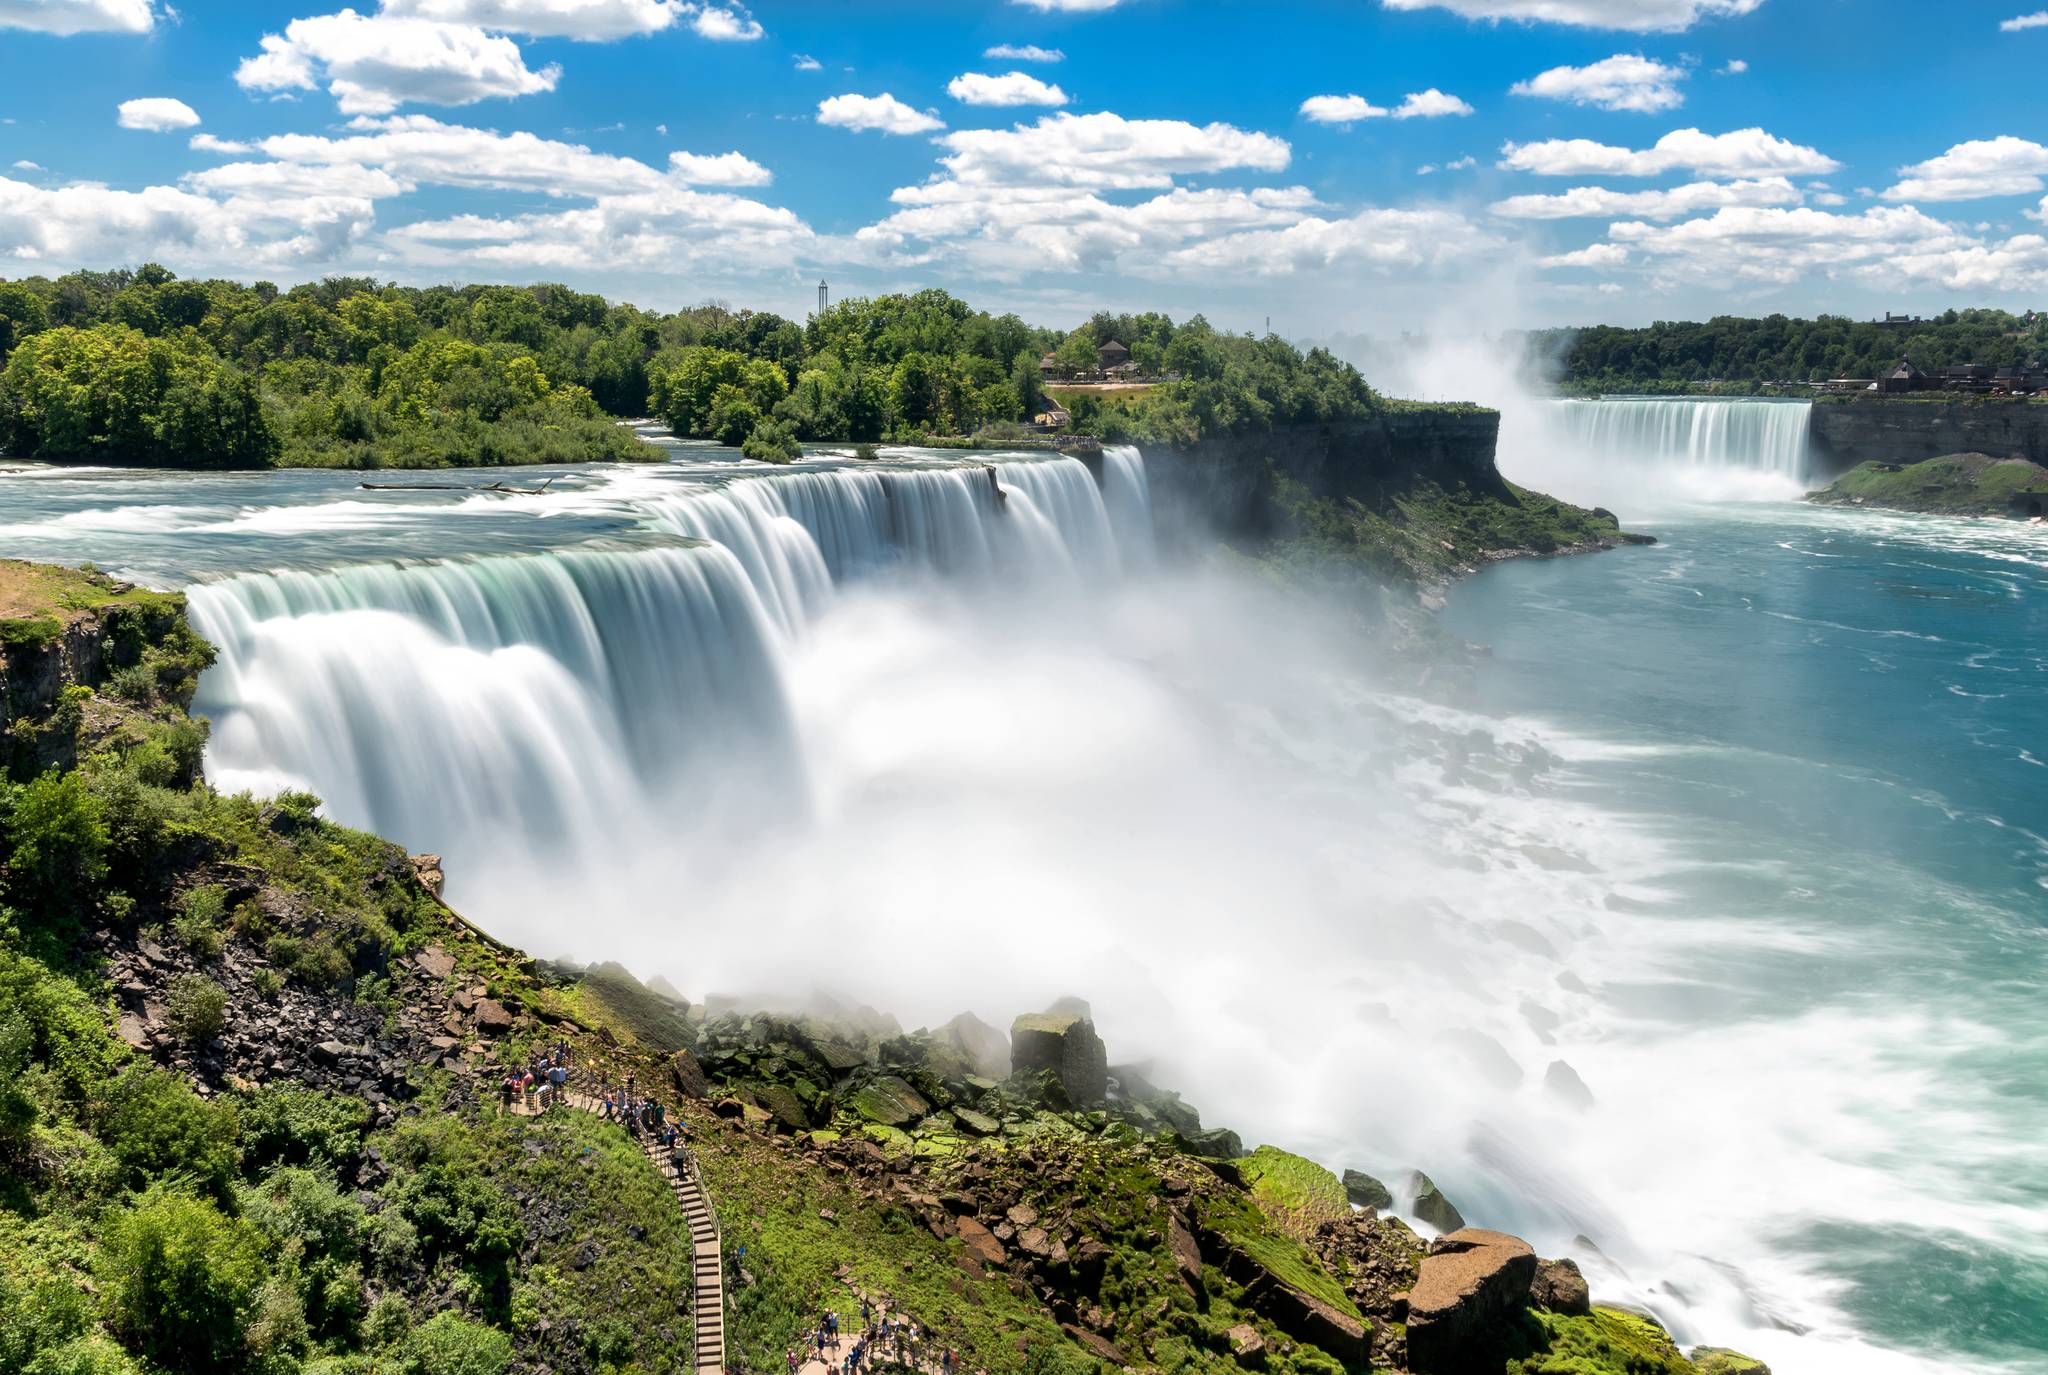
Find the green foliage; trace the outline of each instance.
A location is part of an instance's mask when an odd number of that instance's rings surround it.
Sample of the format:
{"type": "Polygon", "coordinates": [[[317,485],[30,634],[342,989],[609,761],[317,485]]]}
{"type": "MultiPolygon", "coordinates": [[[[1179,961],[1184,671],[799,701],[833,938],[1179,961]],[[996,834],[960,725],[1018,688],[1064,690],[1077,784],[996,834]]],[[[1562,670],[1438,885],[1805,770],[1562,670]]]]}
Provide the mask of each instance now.
{"type": "Polygon", "coordinates": [[[183,974],[172,981],[166,1002],[166,1021],[175,1034],[192,1046],[203,1045],[218,1036],[225,1023],[226,992],[220,985],[200,974],[183,974]]]}
{"type": "Polygon", "coordinates": [[[26,1026],[30,1059],[49,1075],[59,1096],[74,1107],[83,1106],[89,1095],[113,1073],[127,1052],[108,1035],[105,1020],[90,998],[72,981],[55,975],[42,963],[0,940],[0,1023],[26,1026]]]}
{"type": "Polygon", "coordinates": [[[23,785],[0,784],[0,897],[24,913],[33,927],[67,929],[76,922],[105,875],[109,834],[99,806],[79,773],[49,771],[23,785]]]}
{"type": "Polygon", "coordinates": [[[490,1280],[504,1280],[506,1265],[525,1237],[513,1203],[493,1185],[479,1164],[479,1152],[468,1125],[456,1119],[409,1119],[401,1124],[392,1142],[393,1154],[407,1169],[387,1195],[389,1206],[417,1232],[422,1256],[429,1261],[445,1257],[463,1264],[490,1280]]]}
{"type": "Polygon", "coordinates": [[[218,1194],[223,1194],[238,1165],[240,1153],[238,1115],[232,1103],[201,1099],[181,1077],[153,1066],[134,1064],[103,1087],[97,1114],[96,1132],[128,1174],[130,1184],[139,1187],[155,1179],[190,1179],[218,1194]]]}
{"type": "Polygon", "coordinates": [[[764,419],[757,423],[742,445],[743,455],[749,459],[773,463],[787,463],[801,457],[802,451],[795,434],[789,426],[776,419],[764,419]]]}
{"type": "Polygon", "coordinates": [[[1903,359],[1926,371],[1964,362],[2015,366],[2048,349],[2048,321],[2029,326],[2020,318],[1998,310],[1955,310],[1902,328],[1834,316],[1800,319],[1777,315],[1757,319],[1723,316],[1703,322],[1660,322],[1641,328],[1598,326],[1538,332],[1528,337],[1531,350],[1539,359],[1555,359],[1561,385],[1573,391],[1645,391],[1690,390],[1698,383],[1715,382],[1753,385],[1775,381],[1817,381],[1840,377],[1873,379],[1903,359]]]}
{"type": "Polygon", "coordinates": [[[164,1369],[202,1375],[243,1370],[245,1326],[266,1271],[261,1237],[249,1223],[224,1214],[207,1202],[156,1189],[110,1218],[93,1269],[105,1296],[109,1327],[133,1350],[164,1369]]]}
{"type": "Polygon", "coordinates": [[[400,1375],[503,1375],[511,1363],[511,1342],[502,1332],[467,1319],[454,1311],[444,1311],[425,1321],[405,1339],[396,1367],[400,1375]]]}

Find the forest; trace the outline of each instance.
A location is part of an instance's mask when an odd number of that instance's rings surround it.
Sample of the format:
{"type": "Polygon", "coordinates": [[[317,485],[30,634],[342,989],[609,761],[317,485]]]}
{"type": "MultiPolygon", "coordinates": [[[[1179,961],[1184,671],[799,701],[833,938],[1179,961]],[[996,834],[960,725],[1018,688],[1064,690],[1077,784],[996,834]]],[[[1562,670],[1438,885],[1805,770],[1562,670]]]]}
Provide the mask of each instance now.
{"type": "Polygon", "coordinates": [[[1012,438],[1045,407],[1038,360],[1048,351],[1091,361],[1099,344],[1118,338],[1148,371],[1174,379],[1138,393],[1068,398],[1071,431],[1111,438],[1187,442],[1203,434],[1362,414],[1379,403],[1361,375],[1323,351],[1219,331],[1198,316],[1177,325],[1163,315],[1096,315],[1068,332],[1035,327],[1012,315],[992,316],[939,289],[840,302],[805,323],[712,303],[664,315],[557,285],[404,287],[343,276],[281,290],[272,284],[186,279],[150,266],[0,282],[0,453],[48,461],[224,468],[307,466],[362,468],[550,463],[656,457],[619,420],[654,415],[682,436],[740,446],[749,457],[787,462],[805,442],[938,442],[1012,438]]]}
{"type": "Polygon", "coordinates": [[[1572,392],[1684,392],[1711,386],[1727,391],[1756,391],[1775,383],[1805,383],[1840,378],[1872,379],[1904,360],[1927,372],[1962,362],[2012,366],[2048,354],[2048,313],[2030,312],[2020,317],[1996,309],[1953,310],[1911,323],[1859,321],[1829,314],[1806,320],[1777,314],[1759,319],[1722,316],[1703,322],[1660,321],[1646,327],[1593,326],[1532,332],[1525,337],[1533,361],[1563,389],[1572,392]]]}

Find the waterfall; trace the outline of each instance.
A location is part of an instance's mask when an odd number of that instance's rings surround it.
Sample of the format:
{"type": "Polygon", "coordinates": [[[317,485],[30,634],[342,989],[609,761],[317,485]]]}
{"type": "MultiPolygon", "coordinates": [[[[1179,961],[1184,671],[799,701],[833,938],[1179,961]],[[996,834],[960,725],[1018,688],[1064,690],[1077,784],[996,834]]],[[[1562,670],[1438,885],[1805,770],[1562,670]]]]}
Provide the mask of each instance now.
{"type": "Polygon", "coordinates": [[[189,602],[197,628],[220,649],[196,707],[213,722],[208,773],[227,789],[311,788],[337,818],[449,856],[455,873],[489,872],[494,892],[554,858],[578,867],[648,862],[644,816],[703,841],[720,827],[804,815],[807,776],[783,662],[789,645],[827,613],[841,585],[890,573],[1058,590],[1113,577],[1123,565],[1122,533],[1148,526],[1141,459],[1130,449],[1106,480],[1116,519],[1087,467],[1070,458],[949,465],[827,468],[702,480],[636,474],[621,486],[658,546],[566,549],[431,562],[358,564],[327,572],[273,571],[194,585],[189,602]]]}
{"type": "Polygon", "coordinates": [[[1587,451],[1590,458],[1622,464],[1645,462],[1740,470],[1803,482],[1808,476],[1808,436],[1811,402],[1743,399],[1698,399],[1606,398],[1555,402],[1550,411],[1559,441],[1587,451]]]}

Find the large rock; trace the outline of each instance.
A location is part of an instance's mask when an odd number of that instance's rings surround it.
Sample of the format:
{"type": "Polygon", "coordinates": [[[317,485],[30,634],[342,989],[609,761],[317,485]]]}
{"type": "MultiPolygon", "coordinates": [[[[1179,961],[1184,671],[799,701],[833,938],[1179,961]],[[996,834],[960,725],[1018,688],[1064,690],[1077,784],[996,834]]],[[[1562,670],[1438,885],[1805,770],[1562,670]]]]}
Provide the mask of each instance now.
{"type": "Polygon", "coordinates": [[[709,1083],[708,1078],[694,1053],[687,1048],[676,1051],[670,1061],[671,1074],[678,1092],[688,1098],[701,1099],[707,1096],[709,1083]]]}
{"type": "Polygon", "coordinates": [[[1057,1076],[1075,1107],[1098,1108],[1106,1102],[1108,1075],[1106,1049],[1087,1016],[1051,1012],[1017,1017],[1011,1029],[1011,1067],[1014,1074],[1034,1075],[1048,1069],[1057,1076]]]}
{"type": "Polygon", "coordinates": [[[477,1002],[474,1015],[477,1031],[488,1036],[501,1035],[511,1030],[514,1023],[513,1015],[502,1003],[490,998],[483,998],[477,1002]]]}
{"type": "Polygon", "coordinates": [[[808,1116],[796,1093],[786,1085],[751,1085],[749,1091],[757,1106],[766,1111],[777,1126],[791,1132],[803,1132],[811,1126],[808,1116]]]}
{"type": "Polygon", "coordinates": [[[1356,1170],[1346,1169],[1341,1178],[1349,1202],[1360,1207],[1378,1210],[1392,1208],[1393,1196],[1386,1186],[1376,1178],[1356,1170]]]}
{"type": "Polygon", "coordinates": [[[868,1121],[888,1127],[902,1128],[927,1116],[931,1111],[930,1104],[909,1084],[898,1076],[889,1075],[876,1079],[854,1094],[849,1104],[855,1112],[868,1121]]]}
{"type": "Polygon", "coordinates": [[[1440,1238],[1423,1260],[1408,1302],[1407,1341],[1410,1370],[1429,1375],[1459,1375],[1499,1366],[1498,1353],[1504,1329],[1529,1300],[1538,1262],[1530,1245],[1518,1238],[1485,1229],[1465,1228],[1440,1238]]]}
{"type": "Polygon", "coordinates": [[[1697,1347],[1689,1354],[1700,1375],[1771,1375],[1769,1367],[1760,1361],[1729,1349],[1706,1347],[1697,1347]]]}
{"type": "Polygon", "coordinates": [[[1363,1320],[1297,1287],[1268,1266],[1265,1259],[1225,1230],[1204,1227],[1200,1239],[1204,1254],[1243,1288],[1243,1305],[1271,1322],[1294,1339],[1314,1345],[1350,1367],[1363,1367],[1370,1352],[1371,1330],[1363,1320]]]}
{"type": "Polygon", "coordinates": [[[1550,1095],[1576,1110],[1588,1110],[1594,1105],[1594,1097],[1577,1071],[1564,1060],[1550,1062],[1545,1075],[1545,1089],[1550,1095]]]}
{"type": "Polygon", "coordinates": [[[940,1041],[960,1056],[977,1075],[1000,1080],[1010,1071],[1010,1044],[1004,1034],[971,1013],[961,1013],[937,1030],[940,1041]]]}
{"type": "Polygon", "coordinates": [[[1568,1259],[1538,1261],[1532,1283],[1530,1299],[1537,1307],[1569,1316],[1584,1316],[1591,1311],[1589,1286],[1574,1260],[1568,1259]]]}
{"type": "Polygon", "coordinates": [[[1409,1189],[1414,1198],[1413,1216],[1442,1233],[1449,1234],[1463,1229],[1466,1225],[1463,1217],[1426,1174],[1418,1171],[1411,1174],[1409,1189]]]}

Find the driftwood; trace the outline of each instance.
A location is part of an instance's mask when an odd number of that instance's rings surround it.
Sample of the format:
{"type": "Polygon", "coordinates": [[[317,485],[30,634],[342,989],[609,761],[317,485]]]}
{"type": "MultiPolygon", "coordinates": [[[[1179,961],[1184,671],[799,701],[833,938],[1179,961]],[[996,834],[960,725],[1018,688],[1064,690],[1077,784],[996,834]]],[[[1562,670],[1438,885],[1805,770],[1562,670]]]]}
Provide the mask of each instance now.
{"type": "Polygon", "coordinates": [[[515,487],[500,481],[482,485],[449,483],[379,483],[365,482],[358,484],[362,490],[451,490],[513,495],[543,495],[556,478],[550,477],[538,487],[515,487]]]}

